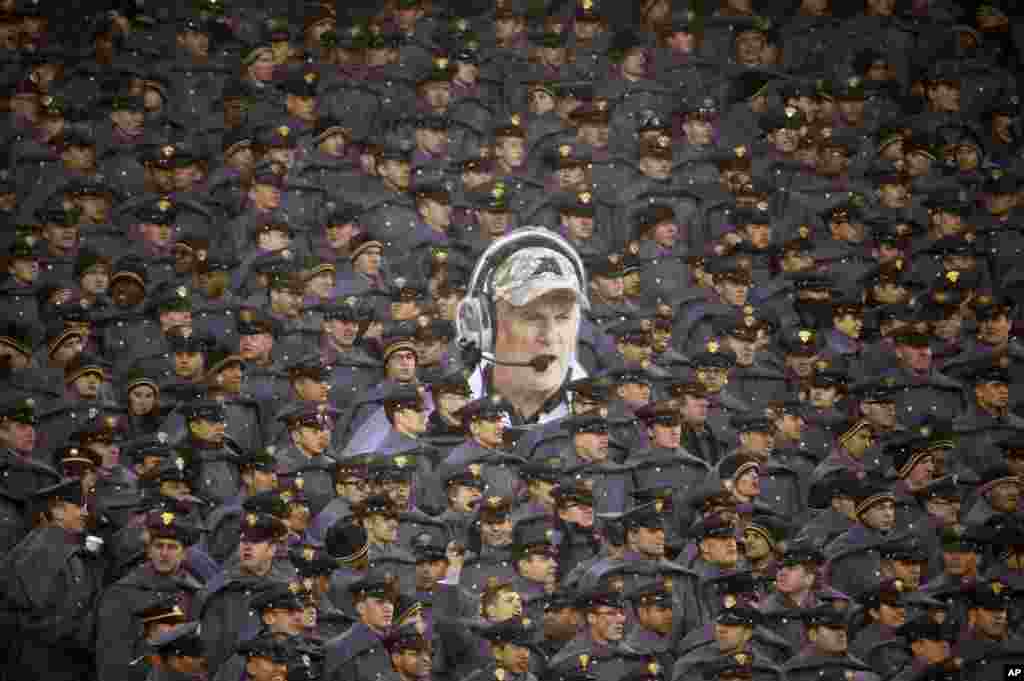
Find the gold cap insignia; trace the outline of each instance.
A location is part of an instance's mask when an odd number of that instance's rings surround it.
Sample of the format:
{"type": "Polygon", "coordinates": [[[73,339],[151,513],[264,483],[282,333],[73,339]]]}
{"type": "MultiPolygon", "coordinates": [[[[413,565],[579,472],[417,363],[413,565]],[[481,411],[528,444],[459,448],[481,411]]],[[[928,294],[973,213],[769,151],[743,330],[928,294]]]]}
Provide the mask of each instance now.
{"type": "Polygon", "coordinates": [[[952,283],[957,283],[958,279],[959,279],[960,275],[959,271],[951,270],[946,273],[946,279],[952,283]]]}
{"type": "Polygon", "coordinates": [[[495,678],[499,681],[505,681],[506,673],[503,668],[499,667],[495,669],[495,678]]]}
{"type": "Polygon", "coordinates": [[[729,594],[724,597],[723,602],[724,607],[728,609],[734,608],[737,604],[737,599],[733,594],[729,594]]]}
{"type": "Polygon", "coordinates": [[[314,72],[310,72],[304,75],[304,81],[310,85],[316,82],[319,76],[314,72]]]}
{"type": "Polygon", "coordinates": [[[585,670],[589,667],[590,657],[588,654],[581,654],[578,658],[582,669],[585,670]]]}
{"type": "Polygon", "coordinates": [[[249,513],[246,520],[249,527],[255,527],[258,521],[257,515],[254,513],[249,513]]]}
{"type": "Polygon", "coordinates": [[[520,114],[516,113],[510,116],[510,121],[512,125],[517,127],[521,125],[521,118],[520,114]]]}
{"type": "Polygon", "coordinates": [[[585,10],[592,10],[594,6],[593,0],[582,0],[581,7],[585,10]]]}
{"type": "Polygon", "coordinates": [[[992,592],[997,595],[1001,594],[1005,587],[1001,582],[992,582],[990,586],[992,592]]]}
{"type": "Polygon", "coordinates": [[[608,106],[608,101],[603,98],[599,98],[594,100],[594,104],[598,111],[603,111],[607,110],[608,106]]]}
{"type": "Polygon", "coordinates": [[[744,318],[744,323],[746,327],[751,328],[755,326],[757,322],[757,318],[752,315],[746,315],[744,318]]]}
{"type": "Polygon", "coordinates": [[[549,528],[545,532],[545,538],[549,541],[553,538],[554,534],[554,530],[549,528]]]}
{"type": "Polygon", "coordinates": [[[475,477],[480,477],[482,470],[481,465],[477,463],[468,465],[469,472],[475,477]]]}
{"type": "Polygon", "coordinates": [[[464,32],[467,30],[469,25],[466,19],[460,18],[455,23],[457,30],[464,32]]]}
{"type": "Polygon", "coordinates": [[[304,548],[302,553],[304,560],[310,562],[314,560],[315,554],[315,549],[311,547],[304,548]]]}
{"type": "Polygon", "coordinates": [[[175,518],[175,514],[171,512],[163,512],[161,516],[162,521],[165,526],[169,526],[173,524],[175,518]]]}
{"type": "Polygon", "coordinates": [[[559,154],[562,158],[567,158],[571,155],[572,149],[571,145],[564,144],[559,146],[558,150],[559,154]]]}
{"type": "Polygon", "coordinates": [[[737,158],[743,158],[747,155],[748,151],[747,147],[744,145],[740,145],[733,148],[734,153],[737,158]]]}
{"type": "Polygon", "coordinates": [[[720,347],[718,342],[712,340],[707,343],[706,346],[707,351],[711,353],[717,353],[720,347]]]}
{"type": "Polygon", "coordinates": [[[442,57],[438,57],[440,58],[435,59],[435,65],[437,69],[443,70],[448,68],[449,64],[449,59],[442,57]]]}
{"type": "Polygon", "coordinates": [[[894,262],[894,266],[896,270],[902,271],[904,267],[904,259],[902,258],[897,258],[894,262]]]}
{"type": "Polygon", "coordinates": [[[847,85],[852,88],[856,88],[861,85],[861,81],[859,77],[854,76],[847,79],[847,85]]]}
{"type": "Polygon", "coordinates": [[[179,286],[176,290],[176,295],[180,298],[184,298],[188,296],[188,289],[184,286],[179,286]]]}
{"type": "Polygon", "coordinates": [[[894,590],[898,592],[903,592],[905,587],[902,580],[896,579],[892,584],[894,590]]]}
{"type": "Polygon", "coordinates": [[[301,592],[303,587],[300,582],[291,582],[288,587],[289,591],[293,593],[293,594],[297,594],[301,592]]]}
{"type": "Polygon", "coordinates": [[[798,233],[801,238],[805,239],[809,238],[810,234],[810,230],[809,226],[805,225],[801,225],[798,229],[798,233]]]}
{"type": "Polygon", "coordinates": [[[175,464],[179,471],[183,471],[185,468],[185,458],[179,457],[175,460],[175,464]]]}
{"type": "Polygon", "coordinates": [[[166,145],[161,148],[162,155],[166,158],[170,158],[174,156],[175,152],[175,147],[172,145],[166,145]]]}
{"type": "Polygon", "coordinates": [[[170,210],[172,206],[172,204],[169,200],[165,199],[160,199],[157,203],[157,208],[163,212],[166,212],[170,210]]]}
{"type": "Polygon", "coordinates": [[[932,433],[932,428],[926,425],[919,428],[919,432],[922,436],[926,437],[930,437],[932,433]]]}
{"type": "Polygon", "coordinates": [[[578,197],[582,204],[589,204],[592,199],[592,194],[589,192],[581,192],[578,197]]]}
{"type": "Polygon", "coordinates": [[[815,368],[819,371],[823,371],[829,369],[830,365],[829,361],[825,360],[820,360],[815,364],[815,368]]]}
{"type": "Polygon", "coordinates": [[[663,511],[664,505],[664,500],[660,499],[656,499],[654,503],[655,510],[659,513],[663,511]]]}
{"type": "Polygon", "coordinates": [[[278,134],[282,137],[288,137],[290,134],[290,129],[287,125],[282,125],[277,128],[278,134]]]}
{"type": "Polygon", "coordinates": [[[656,662],[652,662],[647,665],[647,671],[651,674],[657,675],[661,673],[661,666],[656,662]]]}
{"type": "Polygon", "coordinates": [[[787,106],[784,111],[786,118],[793,118],[799,112],[796,108],[791,106],[787,106]]]}
{"type": "Polygon", "coordinates": [[[738,664],[746,666],[752,664],[752,659],[749,653],[741,652],[735,654],[734,659],[738,664]]]}
{"type": "Polygon", "coordinates": [[[184,612],[180,606],[179,605],[175,605],[172,609],[171,614],[170,612],[171,615],[180,616],[184,616],[184,612]]]}
{"type": "Polygon", "coordinates": [[[292,502],[293,496],[293,492],[290,490],[285,490],[280,493],[280,497],[283,502],[288,503],[292,502]]]}
{"type": "Polygon", "coordinates": [[[403,467],[407,466],[410,462],[409,458],[405,456],[399,456],[394,458],[394,464],[399,467],[403,467]]]}

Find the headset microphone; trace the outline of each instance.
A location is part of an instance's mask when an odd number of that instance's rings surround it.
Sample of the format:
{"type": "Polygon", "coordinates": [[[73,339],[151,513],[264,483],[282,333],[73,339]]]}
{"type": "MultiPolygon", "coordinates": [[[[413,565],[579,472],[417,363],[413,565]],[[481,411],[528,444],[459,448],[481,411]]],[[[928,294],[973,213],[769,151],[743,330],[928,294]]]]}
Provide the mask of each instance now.
{"type": "Polygon", "coordinates": [[[555,355],[540,355],[527,362],[511,362],[499,360],[492,354],[481,352],[472,341],[460,341],[459,345],[463,360],[468,366],[474,366],[481,361],[485,361],[495,365],[517,367],[532,367],[537,373],[542,373],[548,369],[551,364],[558,360],[555,355]]]}
{"type": "Polygon", "coordinates": [[[551,364],[557,361],[557,357],[553,355],[540,355],[527,362],[512,362],[502,361],[487,353],[481,353],[481,358],[486,361],[496,365],[515,367],[532,367],[536,372],[541,373],[545,372],[551,364]]]}

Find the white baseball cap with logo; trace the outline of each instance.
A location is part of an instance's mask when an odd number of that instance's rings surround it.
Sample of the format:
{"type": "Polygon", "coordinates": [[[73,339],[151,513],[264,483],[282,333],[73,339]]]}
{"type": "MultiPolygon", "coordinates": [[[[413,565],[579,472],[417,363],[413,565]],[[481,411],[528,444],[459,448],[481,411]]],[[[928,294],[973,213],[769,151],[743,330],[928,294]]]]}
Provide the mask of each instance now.
{"type": "Polygon", "coordinates": [[[567,256],[551,248],[540,246],[530,246],[517,251],[511,255],[495,269],[492,281],[493,299],[504,301],[515,307],[522,307],[550,292],[562,290],[573,292],[583,309],[589,309],[589,302],[576,269],[567,256]]]}

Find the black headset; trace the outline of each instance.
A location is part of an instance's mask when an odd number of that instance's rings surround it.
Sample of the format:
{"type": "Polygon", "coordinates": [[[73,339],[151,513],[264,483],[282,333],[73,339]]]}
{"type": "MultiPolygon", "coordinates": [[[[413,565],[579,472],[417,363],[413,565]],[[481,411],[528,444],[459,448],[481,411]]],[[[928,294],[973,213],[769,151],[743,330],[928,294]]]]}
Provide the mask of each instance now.
{"type": "Polygon", "coordinates": [[[544,227],[530,226],[518,229],[492,243],[481,255],[471,275],[466,297],[459,303],[456,315],[457,342],[460,348],[477,356],[481,353],[492,353],[494,348],[494,323],[495,315],[493,295],[493,277],[496,269],[510,256],[523,248],[538,247],[549,248],[567,257],[572,265],[579,282],[583,308],[589,307],[586,291],[587,280],[583,262],[573,246],[561,236],[544,227]]]}

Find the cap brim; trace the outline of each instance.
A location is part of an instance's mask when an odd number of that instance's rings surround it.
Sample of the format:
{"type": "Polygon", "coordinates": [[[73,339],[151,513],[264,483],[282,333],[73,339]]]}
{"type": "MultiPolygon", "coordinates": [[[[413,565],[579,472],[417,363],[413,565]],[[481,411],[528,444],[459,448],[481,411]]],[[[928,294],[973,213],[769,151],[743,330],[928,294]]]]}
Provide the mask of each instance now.
{"type": "Polygon", "coordinates": [[[527,282],[513,290],[501,293],[497,297],[516,307],[522,307],[549,293],[556,291],[567,291],[573,294],[584,309],[589,309],[589,302],[580,289],[575,277],[559,277],[557,278],[547,278],[527,282]]]}

